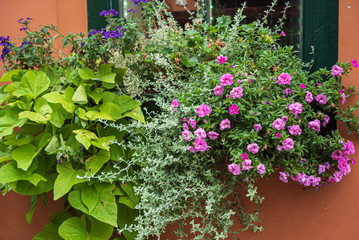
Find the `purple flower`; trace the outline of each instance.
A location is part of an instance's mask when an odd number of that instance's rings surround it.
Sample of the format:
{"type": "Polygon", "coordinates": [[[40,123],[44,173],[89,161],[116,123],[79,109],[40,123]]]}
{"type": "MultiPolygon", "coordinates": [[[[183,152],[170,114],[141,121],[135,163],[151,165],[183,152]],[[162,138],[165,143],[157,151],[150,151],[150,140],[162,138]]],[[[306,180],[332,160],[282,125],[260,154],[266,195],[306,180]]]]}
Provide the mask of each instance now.
{"type": "Polygon", "coordinates": [[[284,150],[291,151],[289,150],[293,149],[294,145],[294,143],[292,139],[290,138],[286,138],[286,139],[282,141],[282,145],[284,150]]]}
{"type": "Polygon", "coordinates": [[[206,141],[205,141],[201,138],[197,138],[194,143],[194,147],[195,145],[194,149],[197,151],[202,151],[202,152],[207,150],[207,145],[206,141]]]}
{"type": "Polygon", "coordinates": [[[233,105],[229,107],[229,111],[230,115],[237,114],[239,114],[239,107],[234,104],[233,105]]]}
{"type": "Polygon", "coordinates": [[[342,158],[343,156],[343,152],[339,150],[334,150],[336,151],[332,152],[331,156],[333,159],[334,160],[338,160],[342,158]]]}
{"type": "Polygon", "coordinates": [[[191,132],[187,130],[186,130],[182,132],[182,136],[186,141],[190,141],[192,139],[191,134],[191,132]]]}
{"type": "Polygon", "coordinates": [[[183,131],[188,131],[189,129],[187,123],[183,123],[183,131]]]}
{"type": "Polygon", "coordinates": [[[319,165],[318,168],[318,174],[321,174],[325,172],[326,170],[325,166],[323,165],[319,165]]]}
{"type": "Polygon", "coordinates": [[[254,154],[258,153],[259,149],[259,148],[257,143],[252,143],[247,146],[247,150],[253,154],[254,154]]]}
{"type": "Polygon", "coordinates": [[[288,183],[288,175],[284,172],[279,172],[279,180],[285,183],[288,183]]]}
{"type": "Polygon", "coordinates": [[[261,124],[254,124],[254,129],[257,133],[258,132],[262,130],[262,128],[261,124]]]}
{"type": "Polygon", "coordinates": [[[188,123],[194,130],[196,127],[196,123],[197,123],[194,119],[190,118],[188,121],[188,123]]]}
{"type": "Polygon", "coordinates": [[[218,63],[221,64],[226,63],[226,62],[228,58],[229,57],[225,56],[219,55],[221,56],[217,56],[218,63]]]}
{"type": "Polygon", "coordinates": [[[248,170],[252,169],[251,162],[252,164],[252,161],[248,159],[247,159],[243,161],[242,164],[242,169],[245,170],[250,171],[248,170]]]}
{"type": "Polygon", "coordinates": [[[355,68],[359,67],[358,63],[354,58],[351,62],[352,66],[355,68]]]}
{"type": "Polygon", "coordinates": [[[240,167],[241,166],[236,165],[238,164],[233,163],[229,165],[228,166],[228,171],[232,173],[234,175],[240,175],[241,170],[240,167]]]}
{"type": "Polygon", "coordinates": [[[355,149],[353,143],[354,142],[352,142],[348,140],[348,142],[347,140],[343,147],[344,154],[348,155],[353,154],[355,153],[355,149]]]}
{"type": "Polygon", "coordinates": [[[281,31],[281,36],[286,36],[286,33],[283,31],[281,31]]]}
{"type": "Polygon", "coordinates": [[[270,105],[272,104],[268,101],[263,102],[268,105],[270,105]]]}
{"type": "Polygon", "coordinates": [[[319,177],[310,176],[313,177],[311,179],[311,183],[313,187],[318,186],[320,184],[321,180],[321,178],[319,177]]]}
{"type": "Polygon", "coordinates": [[[320,130],[320,121],[316,119],[314,121],[310,121],[308,124],[308,128],[312,129],[319,132],[320,130]]]}
{"type": "Polygon", "coordinates": [[[333,175],[335,183],[336,182],[340,182],[342,180],[343,176],[343,174],[341,172],[337,171],[335,171],[333,175]]]}
{"type": "Polygon", "coordinates": [[[279,145],[278,145],[276,149],[280,152],[282,151],[283,147],[279,145]]]}
{"type": "Polygon", "coordinates": [[[301,159],[300,163],[301,161],[301,165],[302,164],[306,162],[306,159],[301,159]]]}
{"type": "Polygon", "coordinates": [[[205,130],[201,128],[198,128],[195,132],[194,130],[194,134],[199,138],[205,139],[207,135],[205,130]]]}
{"type": "Polygon", "coordinates": [[[324,166],[326,170],[329,170],[330,169],[330,165],[329,162],[325,162],[327,163],[324,163],[324,166]]]}
{"type": "Polygon", "coordinates": [[[294,92],[295,91],[289,88],[286,88],[283,92],[283,94],[287,95],[287,96],[294,92]]]}
{"type": "Polygon", "coordinates": [[[278,76],[278,81],[276,82],[280,85],[290,85],[291,75],[287,73],[283,73],[278,76]]]}
{"type": "Polygon", "coordinates": [[[292,135],[301,135],[302,131],[299,125],[294,125],[292,126],[288,126],[289,133],[292,135]]]}
{"type": "Polygon", "coordinates": [[[283,130],[285,126],[285,123],[282,119],[278,118],[272,123],[272,127],[278,130],[283,130]]]}
{"type": "Polygon", "coordinates": [[[222,86],[231,85],[233,84],[233,75],[228,73],[225,73],[227,74],[223,74],[220,78],[220,81],[222,86]]]}
{"type": "Polygon", "coordinates": [[[220,126],[220,130],[223,130],[227,128],[231,128],[230,123],[231,123],[230,120],[226,119],[225,119],[221,121],[220,126]]]}
{"type": "Polygon", "coordinates": [[[178,101],[179,100],[175,99],[171,102],[171,108],[176,109],[179,105],[178,101]]]}
{"type": "Polygon", "coordinates": [[[326,104],[327,103],[327,99],[325,95],[321,94],[319,95],[318,95],[315,97],[316,101],[320,104],[326,104]]]}
{"type": "Polygon", "coordinates": [[[216,140],[218,138],[219,134],[215,132],[212,131],[211,130],[208,134],[209,139],[212,140],[216,140]]]}
{"type": "Polygon", "coordinates": [[[348,162],[347,161],[345,158],[341,158],[343,159],[339,159],[338,162],[338,168],[341,172],[347,169],[348,162]]]}
{"type": "Polygon", "coordinates": [[[321,124],[325,127],[327,125],[330,119],[331,118],[327,115],[324,115],[324,122],[321,124]]]}
{"type": "Polygon", "coordinates": [[[264,174],[266,170],[265,166],[263,164],[259,164],[257,167],[257,172],[260,174],[264,174]]]}
{"type": "Polygon", "coordinates": [[[238,98],[238,99],[242,97],[243,95],[243,88],[241,87],[236,87],[232,89],[230,93],[230,94],[234,100],[235,99],[238,98]]]}
{"type": "Polygon", "coordinates": [[[288,107],[289,110],[292,111],[293,115],[296,115],[301,113],[302,111],[302,104],[301,104],[297,102],[296,103],[290,104],[288,107]]]}
{"type": "Polygon", "coordinates": [[[343,106],[346,102],[346,96],[343,92],[343,94],[341,94],[342,100],[342,104],[343,106]]]}
{"type": "Polygon", "coordinates": [[[110,17],[117,16],[118,14],[118,12],[113,9],[111,9],[107,11],[105,10],[101,11],[99,15],[101,16],[110,17]]]}
{"type": "Polygon", "coordinates": [[[341,76],[343,71],[343,69],[337,65],[334,65],[331,70],[332,75],[335,76],[341,76]]]}
{"type": "Polygon", "coordinates": [[[222,95],[224,90],[224,87],[221,85],[217,85],[213,90],[215,95],[218,96],[218,95],[222,95]]]}
{"type": "Polygon", "coordinates": [[[195,150],[193,146],[188,146],[188,150],[194,153],[195,153],[195,150]]]}
{"type": "Polygon", "coordinates": [[[205,115],[209,115],[212,111],[209,105],[201,105],[201,106],[197,108],[196,112],[197,112],[199,117],[204,117],[205,115]]]}
{"type": "Polygon", "coordinates": [[[306,90],[307,96],[306,94],[305,101],[308,101],[306,102],[311,103],[313,100],[313,96],[311,92],[307,91],[306,90]]]}
{"type": "Polygon", "coordinates": [[[283,117],[281,117],[284,122],[287,122],[288,121],[288,117],[284,115],[281,116],[283,117]]]}

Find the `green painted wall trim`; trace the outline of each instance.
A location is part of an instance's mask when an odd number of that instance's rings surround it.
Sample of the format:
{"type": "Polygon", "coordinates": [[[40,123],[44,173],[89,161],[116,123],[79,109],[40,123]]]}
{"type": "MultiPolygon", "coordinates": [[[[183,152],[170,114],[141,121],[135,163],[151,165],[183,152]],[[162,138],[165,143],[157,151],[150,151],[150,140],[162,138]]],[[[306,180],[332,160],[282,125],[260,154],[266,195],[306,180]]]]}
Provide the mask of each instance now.
{"type": "Polygon", "coordinates": [[[119,11],[119,1],[117,0],[87,0],[88,23],[88,29],[89,31],[93,29],[100,29],[105,27],[106,26],[106,22],[104,17],[99,16],[99,13],[103,10],[116,9],[114,10],[119,11]]]}
{"type": "Polygon", "coordinates": [[[314,46],[314,65],[312,71],[325,67],[329,68],[337,62],[338,58],[338,26],[339,4],[339,0],[303,0],[303,47],[302,45],[303,60],[307,62],[311,60],[313,56],[309,54],[312,52],[311,46],[314,46]]]}

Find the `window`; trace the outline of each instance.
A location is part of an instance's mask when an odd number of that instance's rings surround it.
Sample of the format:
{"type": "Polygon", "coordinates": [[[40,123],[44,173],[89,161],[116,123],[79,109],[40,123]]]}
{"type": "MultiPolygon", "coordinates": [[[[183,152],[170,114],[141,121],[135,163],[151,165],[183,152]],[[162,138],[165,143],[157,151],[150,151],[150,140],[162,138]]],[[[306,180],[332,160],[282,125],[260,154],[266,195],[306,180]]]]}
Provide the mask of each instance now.
{"type": "MultiPolygon", "coordinates": [[[[268,24],[273,25],[281,15],[280,11],[284,8],[285,2],[290,1],[291,8],[288,11],[287,19],[284,28],[287,35],[285,44],[294,45],[295,49],[299,51],[300,55],[304,61],[309,61],[314,57],[314,65],[313,70],[332,65],[337,61],[338,55],[338,13],[339,5],[338,0],[278,0],[278,5],[276,8],[277,12],[271,14],[268,24]],[[314,46],[314,56],[310,55],[312,51],[311,46],[314,46]]],[[[134,8],[131,0],[87,0],[88,14],[88,23],[89,29],[98,29],[105,26],[104,18],[99,16],[99,12],[105,9],[115,9],[120,12],[120,17],[126,17],[128,9],[134,8]]],[[[234,16],[237,10],[245,0],[205,0],[207,11],[207,21],[214,21],[218,16],[225,15],[229,15],[234,16]]],[[[247,21],[252,21],[258,17],[262,17],[265,9],[271,4],[272,0],[247,0],[247,8],[244,13],[247,17],[247,21]]],[[[170,8],[169,9],[180,24],[184,24],[188,18],[188,14],[177,0],[168,0],[166,1],[170,8]]],[[[195,0],[186,0],[187,4],[186,7],[191,10],[195,10],[195,0]]]]}

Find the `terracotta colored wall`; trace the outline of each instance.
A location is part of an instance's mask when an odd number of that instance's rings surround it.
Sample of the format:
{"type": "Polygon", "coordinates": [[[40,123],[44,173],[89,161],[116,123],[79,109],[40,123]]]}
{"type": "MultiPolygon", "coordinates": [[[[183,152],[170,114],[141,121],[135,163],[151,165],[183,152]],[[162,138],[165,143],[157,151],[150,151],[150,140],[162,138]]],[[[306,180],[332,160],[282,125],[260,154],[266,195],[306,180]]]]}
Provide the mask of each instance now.
{"type": "MultiPolygon", "coordinates": [[[[359,165],[352,168],[352,172],[338,184],[331,184],[327,187],[323,187],[317,192],[310,190],[303,191],[299,185],[295,183],[285,184],[279,181],[277,175],[272,176],[269,180],[265,180],[259,183],[259,193],[266,197],[262,207],[261,220],[265,231],[258,234],[244,233],[240,235],[241,239],[248,240],[305,240],[354,240],[359,239],[359,186],[359,165]]],[[[0,0],[0,35],[19,36],[17,19],[21,17],[34,17],[33,26],[53,23],[59,25],[63,31],[67,32],[71,31],[75,32],[86,31],[86,0],[0,0]]],[[[24,239],[30,239],[37,231],[41,230],[43,226],[49,219],[49,213],[42,207],[36,210],[33,223],[29,226],[25,221],[25,215],[29,208],[30,198],[19,196],[13,192],[4,197],[0,197],[0,207],[1,211],[0,220],[1,239],[13,240],[24,239]]],[[[339,0],[340,5],[339,12],[339,61],[349,61],[353,58],[359,59],[359,50],[357,44],[359,37],[359,0],[339,0]]],[[[359,70],[357,69],[345,80],[346,84],[354,84],[359,90],[359,70]]],[[[346,138],[354,142],[357,149],[356,159],[359,159],[359,137],[348,136],[346,138]]],[[[165,234],[162,239],[176,239],[172,234],[165,234]]],[[[344,133],[343,127],[339,124],[339,129],[344,133]]],[[[52,205],[54,209],[60,207],[52,205]]]]}
{"type": "MultiPolygon", "coordinates": [[[[20,25],[16,19],[30,17],[34,18],[30,26],[34,29],[39,29],[38,25],[45,24],[43,25],[53,24],[59,26],[59,30],[64,34],[72,32],[76,33],[83,32],[87,32],[87,11],[86,0],[0,0],[0,36],[4,35],[9,36],[12,41],[17,37],[21,37],[25,34],[19,31],[20,25]]],[[[50,211],[47,210],[41,200],[40,201],[33,218],[33,223],[27,224],[25,217],[30,208],[30,203],[31,197],[19,195],[13,192],[9,192],[5,197],[0,196],[0,239],[13,240],[30,240],[38,232],[42,230],[45,224],[49,222],[51,213],[62,209],[62,204],[61,200],[54,202],[51,201],[52,195],[48,196],[50,211]]]]}

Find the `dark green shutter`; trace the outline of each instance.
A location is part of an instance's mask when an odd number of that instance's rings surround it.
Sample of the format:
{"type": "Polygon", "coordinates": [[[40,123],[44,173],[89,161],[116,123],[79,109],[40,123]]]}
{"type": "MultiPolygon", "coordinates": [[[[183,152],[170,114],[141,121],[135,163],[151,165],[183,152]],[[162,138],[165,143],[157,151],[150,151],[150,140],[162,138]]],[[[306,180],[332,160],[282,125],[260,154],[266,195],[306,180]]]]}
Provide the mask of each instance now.
{"type": "Polygon", "coordinates": [[[339,5],[338,0],[303,0],[303,40],[302,53],[303,59],[307,62],[311,60],[313,56],[309,54],[312,51],[310,46],[314,46],[314,65],[312,71],[325,67],[329,68],[337,62],[338,58],[338,23],[339,5]]]}
{"type": "Polygon", "coordinates": [[[100,29],[105,27],[106,26],[106,22],[104,17],[99,16],[99,13],[103,10],[115,9],[115,10],[120,12],[120,16],[123,13],[119,11],[119,1],[117,0],[87,0],[88,23],[88,30],[95,29],[100,29]]]}

